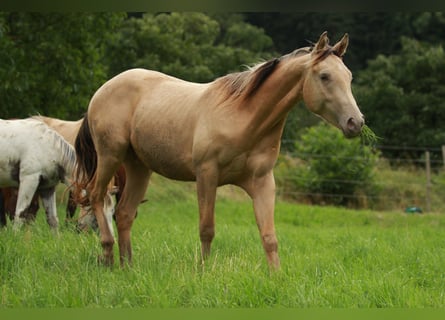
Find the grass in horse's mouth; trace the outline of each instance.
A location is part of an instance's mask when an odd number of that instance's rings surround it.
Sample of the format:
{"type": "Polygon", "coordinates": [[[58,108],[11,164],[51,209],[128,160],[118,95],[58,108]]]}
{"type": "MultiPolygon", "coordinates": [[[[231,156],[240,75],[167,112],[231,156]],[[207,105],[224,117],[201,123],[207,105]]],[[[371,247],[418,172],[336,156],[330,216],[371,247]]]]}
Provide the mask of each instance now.
{"type": "Polygon", "coordinates": [[[364,125],[360,134],[360,137],[362,144],[366,145],[375,146],[379,140],[383,139],[382,138],[377,136],[367,125],[364,125]]]}

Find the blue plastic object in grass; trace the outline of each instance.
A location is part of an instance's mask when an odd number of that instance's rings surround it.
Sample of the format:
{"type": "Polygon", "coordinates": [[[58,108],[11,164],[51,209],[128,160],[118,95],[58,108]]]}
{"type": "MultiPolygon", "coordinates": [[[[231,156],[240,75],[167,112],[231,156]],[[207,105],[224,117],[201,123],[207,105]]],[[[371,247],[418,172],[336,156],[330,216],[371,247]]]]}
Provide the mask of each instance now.
{"type": "Polygon", "coordinates": [[[405,212],[409,214],[420,213],[420,214],[423,213],[422,209],[418,207],[412,206],[414,207],[407,207],[405,210],[405,212]]]}

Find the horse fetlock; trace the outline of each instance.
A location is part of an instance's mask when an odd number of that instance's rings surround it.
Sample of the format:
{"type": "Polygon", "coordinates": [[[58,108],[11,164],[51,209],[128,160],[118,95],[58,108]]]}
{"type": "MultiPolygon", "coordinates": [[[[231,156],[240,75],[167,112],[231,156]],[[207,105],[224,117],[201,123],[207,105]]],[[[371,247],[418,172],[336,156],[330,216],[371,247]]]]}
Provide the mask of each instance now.
{"type": "Polygon", "coordinates": [[[57,217],[56,217],[50,216],[52,217],[47,217],[47,222],[49,226],[53,229],[58,229],[58,226],[59,222],[57,217]]]}
{"type": "Polygon", "coordinates": [[[19,230],[22,226],[24,224],[25,220],[19,216],[15,216],[13,223],[13,229],[15,230],[19,230]]]}

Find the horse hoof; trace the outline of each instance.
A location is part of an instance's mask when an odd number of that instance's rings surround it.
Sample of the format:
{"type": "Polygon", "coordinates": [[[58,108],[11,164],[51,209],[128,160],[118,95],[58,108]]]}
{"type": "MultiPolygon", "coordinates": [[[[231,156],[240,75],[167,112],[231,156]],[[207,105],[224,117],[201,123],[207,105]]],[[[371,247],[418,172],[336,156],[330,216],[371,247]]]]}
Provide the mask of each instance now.
{"type": "Polygon", "coordinates": [[[106,256],[99,255],[97,259],[98,265],[111,268],[114,264],[114,259],[111,257],[104,257],[106,256]]]}

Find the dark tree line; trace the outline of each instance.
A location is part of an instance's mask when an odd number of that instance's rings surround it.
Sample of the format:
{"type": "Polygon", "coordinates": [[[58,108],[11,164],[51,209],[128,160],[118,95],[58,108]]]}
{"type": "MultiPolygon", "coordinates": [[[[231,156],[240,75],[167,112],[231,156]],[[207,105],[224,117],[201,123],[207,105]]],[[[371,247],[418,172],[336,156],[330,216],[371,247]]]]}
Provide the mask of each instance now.
{"type": "MultiPolygon", "coordinates": [[[[153,69],[191,81],[207,82],[227,73],[242,70],[247,65],[284,54],[317,40],[321,33],[327,29],[332,43],[336,41],[346,32],[350,34],[350,44],[344,61],[354,74],[353,90],[370,127],[384,139],[380,142],[387,145],[428,146],[436,147],[445,143],[444,129],[445,59],[443,48],[445,37],[445,15],[441,13],[420,12],[370,13],[197,13],[50,13],[0,12],[0,118],[21,118],[37,113],[67,119],[78,119],[85,112],[90,98],[101,84],[114,75],[129,68],[138,67],[153,69]]],[[[286,128],[284,148],[292,148],[301,130],[317,121],[299,105],[290,115],[286,128]]]]}

